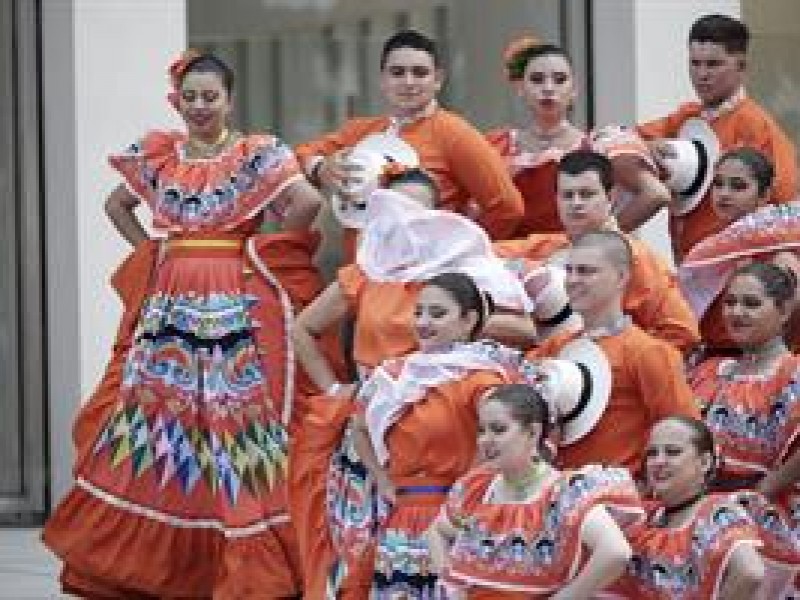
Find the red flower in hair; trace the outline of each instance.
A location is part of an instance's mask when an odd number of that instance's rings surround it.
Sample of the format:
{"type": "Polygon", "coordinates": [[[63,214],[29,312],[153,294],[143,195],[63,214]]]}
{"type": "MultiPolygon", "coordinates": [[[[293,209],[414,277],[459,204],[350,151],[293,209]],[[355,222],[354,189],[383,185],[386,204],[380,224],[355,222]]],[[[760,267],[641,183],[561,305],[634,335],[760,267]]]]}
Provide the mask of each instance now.
{"type": "Polygon", "coordinates": [[[168,66],[168,74],[172,89],[167,95],[168,100],[175,110],[179,110],[179,90],[182,77],[190,63],[203,54],[195,49],[187,49],[175,60],[168,66]]]}
{"type": "Polygon", "coordinates": [[[179,88],[182,77],[186,69],[190,63],[202,55],[201,51],[194,49],[187,49],[175,60],[168,66],[168,73],[172,87],[176,90],[179,88]]]}

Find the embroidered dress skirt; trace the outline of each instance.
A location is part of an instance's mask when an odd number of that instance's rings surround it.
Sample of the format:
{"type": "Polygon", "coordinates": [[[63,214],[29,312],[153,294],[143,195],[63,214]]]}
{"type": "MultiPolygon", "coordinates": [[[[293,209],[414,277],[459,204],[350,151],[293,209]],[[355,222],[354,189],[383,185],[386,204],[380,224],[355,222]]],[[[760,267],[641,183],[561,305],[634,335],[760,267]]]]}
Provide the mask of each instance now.
{"type": "Polygon", "coordinates": [[[44,540],[66,563],[65,587],[77,593],[126,598],[146,593],[162,598],[280,598],[299,592],[294,571],[295,560],[286,510],[287,434],[277,409],[290,378],[284,301],[267,273],[259,273],[259,266],[244,259],[244,238],[232,234],[171,240],[140,312],[132,345],[113,359],[106,379],[81,413],[97,415],[92,404],[111,406],[103,421],[94,424],[95,438],[75,441],[85,446],[76,469],[76,484],[45,527],[44,540]]]}

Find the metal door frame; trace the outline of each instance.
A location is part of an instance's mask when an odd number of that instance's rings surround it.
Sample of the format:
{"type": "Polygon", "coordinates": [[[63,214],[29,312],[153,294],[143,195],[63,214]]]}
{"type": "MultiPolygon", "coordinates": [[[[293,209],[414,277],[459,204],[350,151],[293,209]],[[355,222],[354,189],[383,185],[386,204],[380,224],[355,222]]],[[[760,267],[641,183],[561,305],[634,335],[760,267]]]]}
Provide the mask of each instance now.
{"type": "Polygon", "coordinates": [[[48,429],[45,399],[46,369],[44,346],[45,319],[44,306],[41,174],[41,127],[40,0],[12,0],[12,15],[14,145],[10,149],[14,154],[13,188],[16,201],[17,262],[15,276],[17,287],[17,389],[10,392],[16,396],[21,407],[18,433],[21,446],[21,484],[18,495],[0,497],[0,523],[33,524],[41,522],[47,508],[49,469],[47,459],[48,429]]]}

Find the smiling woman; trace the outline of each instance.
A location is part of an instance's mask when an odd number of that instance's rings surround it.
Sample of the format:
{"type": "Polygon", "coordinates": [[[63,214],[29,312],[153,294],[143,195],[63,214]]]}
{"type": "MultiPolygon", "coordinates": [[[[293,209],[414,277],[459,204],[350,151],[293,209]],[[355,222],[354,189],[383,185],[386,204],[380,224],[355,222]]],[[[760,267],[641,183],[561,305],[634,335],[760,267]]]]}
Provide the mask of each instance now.
{"type": "Polygon", "coordinates": [[[296,383],[288,325],[293,305],[300,306],[320,288],[311,260],[317,239],[309,230],[321,200],[302,175],[291,150],[276,137],[265,134],[245,135],[228,129],[233,74],[217,57],[189,52],[170,67],[173,89],[169,97],[184,119],[187,131],[153,131],[108,160],[124,179],[106,201],[106,212],[117,231],[136,248],[111,279],[126,309],[103,381],[78,414],[74,431],[77,454],[75,486],[55,509],[43,532],[44,542],[64,561],[63,586],[68,592],[88,597],[182,597],[275,598],[299,592],[296,556],[288,527],[286,477],[287,431],[296,383]],[[151,239],[133,211],[142,200],[150,207],[158,238],[151,239]],[[275,225],[280,233],[258,234],[264,220],[275,225]]]}
{"type": "MultiPolygon", "coordinates": [[[[564,409],[554,397],[550,406],[536,388],[522,383],[496,386],[478,405],[478,445],[480,465],[457,482],[428,533],[429,542],[444,588],[460,597],[493,599],[542,598],[580,600],[589,598],[623,573],[631,549],[611,513],[629,523],[641,517],[638,494],[628,471],[591,465],[561,472],[547,461],[546,443],[551,424],[551,413],[564,409]],[[589,558],[580,561],[581,569],[574,568],[586,548],[589,558]]],[[[566,364],[570,361],[549,361],[552,368],[558,362],[566,364]]],[[[538,367],[546,374],[548,367],[542,363],[538,367]]],[[[557,396],[566,397],[570,392],[558,392],[557,396]]]]}
{"type": "Polygon", "coordinates": [[[764,574],[764,565],[758,553],[761,541],[757,528],[744,508],[726,496],[706,493],[706,485],[713,476],[717,461],[712,434],[701,421],[685,417],[668,417],[655,424],[650,434],[644,465],[647,486],[655,501],[649,508],[648,523],[628,531],[634,553],[625,574],[603,597],[672,600],[676,598],[706,598],[718,600],[742,600],[756,596],[764,574]]]}

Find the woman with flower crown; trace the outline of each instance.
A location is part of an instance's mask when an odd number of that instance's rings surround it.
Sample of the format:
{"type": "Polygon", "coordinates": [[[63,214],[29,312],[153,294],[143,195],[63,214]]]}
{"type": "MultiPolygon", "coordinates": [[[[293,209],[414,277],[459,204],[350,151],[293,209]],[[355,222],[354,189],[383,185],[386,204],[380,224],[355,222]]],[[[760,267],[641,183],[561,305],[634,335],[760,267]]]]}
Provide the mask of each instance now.
{"type": "Polygon", "coordinates": [[[558,46],[526,36],[511,42],[503,54],[506,77],[525,104],[530,116],[530,123],[526,128],[504,127],[488,132],[487,137],[504,158],[515,183],[525,202],[525,214],[512,237],[521,238],[533,233],[561,232],[562,228],[556,208],[556,164],[565,153],[580,148],[592,149],[607,155],[613,161],[615,182],[620,190],[633,197],[626,201],[620,219],[622,230],[629,231],[640,225],[671,200],[669,192],[658,179],[656,167],[644,142],[633,132],[617,126],[602,127],[587,134],[569,121],[569,113],[576,96],[576,86],[571,62],[564,50],[558,46]]]}
{"type": "Polygon", "coordinates": [[[154,131],[108,160],[124,179],[106,201],[106,212],[117,230],[136,249],[112,279],[122,298],[125,310],[105,377],[77,416],[74,435],[77,452],[74,485],[44,528],[44,541],[65,563],[61,584],[68,593],[91,598],[283,598],[299,593],[297,558],[288,524],[286,483],[287,427],[294,393],[295,373],[289,327],[293,306],[305,304],[320,288],[310,261],[317,239],[308,231],[320,204],[319,196],[304,178],[290,148],[269,134],[244,135],[227,126],[232,106],[233,73],[214,55],[188,52],[171,66],[172,102],[185,122],[186,132],[154,131]],[[151,238],[133,212],[142,200],[151,209],[157,238],[151,238]]]}

